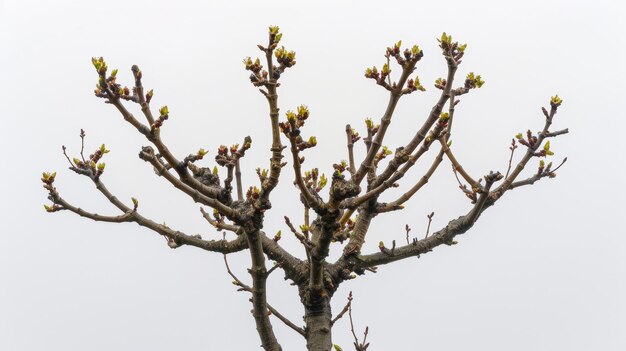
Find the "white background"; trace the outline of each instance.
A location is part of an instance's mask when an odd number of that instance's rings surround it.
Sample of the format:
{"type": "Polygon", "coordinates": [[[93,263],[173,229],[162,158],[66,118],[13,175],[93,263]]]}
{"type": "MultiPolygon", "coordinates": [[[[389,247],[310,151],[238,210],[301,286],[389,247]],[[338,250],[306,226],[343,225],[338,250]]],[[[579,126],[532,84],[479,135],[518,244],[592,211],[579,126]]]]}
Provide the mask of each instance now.
{"type": "MultiPolygon", "coordinates": [[[[465,168],[477,178],[491,170],[506,171],[509,141],[516,133],[543,127],[541,109],[556,92],[564,99],[552,129],[570,128],[570,134],[552,141],[555,161],[570,158],[556,178],[513,191],[483,215],[471,231],[458,239],[460,245],[439,248],[419,259],[406,260],[342,285],[332,303],[339,312],[350,289],[354,292],[354,317],[358,330],[370,326],[371,350],[626,350],[626,242],[623,222],[625,123],[623,108],[625,8],[619,1],[539,1],[507,2],[473,1],[420,2],[316,1],[314,5],[280,1],[233,2],[179,1],[4,1],[0,1],[0,146],[3,153],[0,180],[0,350],[254,350],[259,344],[246,294],[234,292],[220,256],[192,248],[169,249],[162,237],[135,225],[96,223],[65,212],[49,214],[42,209],[47,197],[39,179],[42,171],[58,171],[56,186],[68,201],[99,214],[117,214],[86,179],[70,172],[60,150],[64,143],[74,155],[80,148],[79,129],[86,129],[88,153],[104,142],[111,151],[103,180],[120,199],[139,198],[141,213],[177,229],[215,239],[221,238],[201,217],[197,206],[166,184],[136,154],[147,142],[110,107],[92,95],[97,77],[89,59],[103,55],[111,68],[120,68],[119,81],[132,85],[130,66],[137,63],[144,72],[144,84],[155,91],[153,107],[168,104],[171,114],[162,131],[172,150],[181,157],[203,146],[213,153],[220,144],[234,144],[250,134],[254,145],[243,161],[245,186],[258,185],[253,168],[268,166],[270,136],[266,100],[250,85],[241,59],[259,54],[255,44],[266,42],[267,25],[280,25],[286,47],[297,51],[297,65],[283,75],[279,101],[283,112],[304,102],[312,113],[303,134],[317,136],[319,147],[306,151],[306,169],[315,165],[328,174],[332,163],[346,158],[344,125],[350,123],[362,132],[364,117],[380,118],[387,101],[387,92],[362,76],[366,66],[382,65],[384,49],[401,38],[406,45],[419,44],[426,54],[416,70],[428,92],[402,98],[386,141],[391,149],[406,143],[429,111],[439,92],[431,84],[446,71],[435,39],[445,31],[469,45],[459,73],[459,81],[471,70],[484,76],[486,86],[463,97],[455,118],[452,147],[465,168]]],[[[377,217],[363,251],[374,252],[379,240],[403,242],[407,222],[415,234],[424,235],[427,214],[435,210],[434,230],[471,208],[445,161],[426,188],[409,202],[405,211],[377,217]]],[[[280,220],[287,213],[297,224],[302,218],[290,168],[286,168],[264,228],[271,235],[282,228],[283,244],[302,256],[302,250],[280,220]]],[[[296,291],[276,272],[270,279],[269,301],[300,325],[302,312],[296,291]]],[[[275,321],[275,330],[284,350],[304,349],[304,339],[275,321]]],[[[334,342],[350,350],[351,336],[346,319],[334,327],[334,342]]],[[[241,254],[230,257],[232,267],[247,280],[248,256],[241,254]]],[[[405,189],[422,176],[432,155],[405,177],[405,189]]],[[[390,202],[401,192],[397,190],[384,197],[390,202]]],[[[363,145],[358,145],[357,160],[363,155],[363,145]]],[[[536,170],[534,160],[526,176],[536,170]]]]}

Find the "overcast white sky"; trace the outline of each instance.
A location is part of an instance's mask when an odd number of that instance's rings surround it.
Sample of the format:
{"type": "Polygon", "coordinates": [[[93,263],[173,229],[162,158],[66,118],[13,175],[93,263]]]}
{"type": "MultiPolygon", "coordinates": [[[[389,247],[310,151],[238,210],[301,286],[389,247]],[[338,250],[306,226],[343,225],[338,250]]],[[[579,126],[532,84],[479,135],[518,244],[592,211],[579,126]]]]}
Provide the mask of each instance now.
{"type": "MultiPolygon", "coordinates": [[[[557,177],[510,193],[452,247],[440,248],[425,256],[380,268],[379,273],[343,284],[332,301],[338,312],[350,290],[355,291],[354,318],[360,330],[369,324],[372,350],[626,350],[626,242],[624,226],[624,101],[626,8],[620,1],[468,1],[422,2],[316,1],[314,6],[292,1],[218,2],[198,1],[56,1],[0,0],[0,103],[2,114],[0,141],[4,156],[0,181],[2,228],[0,235],[0,350],[254,350],[260,344],[249,312],[248,296],[234,291],[220,256],[192,248],[168,249],[163,238],[138,226],[97,223],[66,213],[46,214],[42,205],[48,201],[38,179],[42,171],[58,170],[56,186],[67,201],[102,214],[117,214],[85,179],[70,173],[60,151],[63,143],[75,154],[80,148],[79,129],[86,129],[88,151],[105,142],[110,151],[103,180],[121,199],[139,198],[141,211],[155,220],[206,238],[220,238],[202,219],[196,205],[166,185],[136,155],[145,141],[110,107],[92,95],[97,78],[89,58],[103,55],[111,68],[120,68],[119,79],[131,84],[130,65],[137,64],[143,69],[145,86],[155,89],[154,107],[167,104],[172,114],[162,131],[173,152],[182,156],[203,147],[213,152],[221,144],[233,144],[251,134],[254,146],[243,161],[245,186],[255,185],[254,167],[267,167],[270,141],[266,100],[249,84],[241,59],[259,54],[255,44],[265,42],[267,25],[280,25],[285,46],[297,51],[297,65],[284,75],[279,102],[283,112],[304,102],[312,112],[304,134],[316,135],[320,146],[306,153],[308,168],[315,164],[328,174],[332,163],[346,157],[344,127],[347,122],[362,129],[364,117],[381,118],[388,94],[363,76],[364,67],[382,64],[384,49],[401,38],[405,44],[418,43],[426,53],[417,70],[428,91],[402,99],[388,136],[391,149],[405,143],[428,112],[437,94],[431,83],[446,72],[435,38],[445,31],[469,45],[459,75],[475,71],[487,81],[483,88],[463,97],[457,111],[452,145],[466,169],[478,177],[492,170],[506,171],[510,138],[520,131],[541,129],[543,119],[540,110],[556,92],[564,99],[553,129],[570,128],[571,133],[552,141],[554,159],[570,158],[557,177]]],[[[434,230],[468,210],[470,204],[457,187],[447,164],[443,164],[425,190],[414,198],[403,212],[376,218],[365,251],[374,251],[379,240],[403,240],[405,223],[423,235],[427,213],[435,210],[434,230]]],[[[299,218],[291,172],[286,172],[264,227],[269,234],[283,228],[282,215],[299,218]]],[[[302,313],[296,290],[274,274],[268,300],[299,324],[302,313]]],[[[274,326],[285,351],[304,349],[304,341],[277,321],[274,326]]],[[[343,320],[334,328],[334,341],[350,350],[349,324],[343,320]]],[[[234,255],[230,261],[241,277],[246,279],[247,255],[234,255]]],[[[301,254],[296,240],[285,234],[281,242],[301,254]]],[[[427,165],[421,165],[404,179],[418,179],[427,165]]]]}

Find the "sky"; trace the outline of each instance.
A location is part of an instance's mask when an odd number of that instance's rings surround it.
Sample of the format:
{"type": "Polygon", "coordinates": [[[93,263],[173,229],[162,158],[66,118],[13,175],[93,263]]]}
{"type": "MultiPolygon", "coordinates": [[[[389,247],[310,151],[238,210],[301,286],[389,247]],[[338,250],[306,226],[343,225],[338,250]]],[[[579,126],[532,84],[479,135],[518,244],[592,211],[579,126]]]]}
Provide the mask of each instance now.
{"type": "MultiPolygon", "coordinates": [[[[553,162],[569,157],[555,178],[510,192],[451,247],[441,247],[417,259],[404,260],[343,284],[333,298],[334,311],[340,311],[350,290],[354,295],[354,321],[358,333],[368,326],[371,350],[626,350],[626,240],[623,222],[625,123],[623,100],[626,5],[616,1],[447,1],[443,2],[297,1],[56,1],[0,0],[0,104],[2,108],[0,146],[5,155],[0,178],[0,216],[0,350],[248,350],[260,346],[246,294],[235,290],[219,255],[188,247],[171,250],[161,236],[135,225],[93,222],[67,212],[45,213],[46,193],[40,184],[41,171],[58,171],[56,187],[67,201],[90,211],[112,215],[118,214],[86,179],[68,171],[61,144],[74,156],[80,151],[79,130],[84,128],[88,153],[104,142],[109,150],[103,182],[121,199],[139,198],[142,214],[171,227],[212,240],[222,237],[202,219],[197,205],[158,178],[136,154],[147,142],[110,106],[92,95],[97,79],[90,57],[104,56],[110,68],[119,68],[118,80],[131,85],[131,65],[142,68],[145,86],[154,90],[153,106],[168,105],[171,114],[161,133],[172,151],[181,157],[203,147],[213,153],[220,144],[235,144],[250,134],[254,144],[242,163],[244,186],[258,185],[253,169],[267,166],[271,141],[267,105],[262,95],[250,85],[241,59],[258,55],[269,25],[280,25],[284,46],[297,52],[297,65],[283,75],[278,99],[282,112],[306,103],[312,113],[304,132],[317,137],[318,147],[306,151],[306,165],[330,174],[332,164],[346,158],[344,127],[348,123],[364,133],[364,118],[380,119],[387,102],[387,92],[362,76],[366,67],[383,65],[385,48],[400,40],[406,45],[418,44],[426,54],[415,71],[428,91],[402,98],[386,138],[392,150],[409,140],[438,97],[432,82],[446,71],[436,40],[444,31],[468,46],[457,77],[476,71],[487,84],[463,97],[456,110],[452,147],[465,169],[477,178],[491,171],[506,171],[510,139],[519,132],[540,130],[544,120],[540,110],[555,93],[564,99],[552,129],[569,128],[570,133],[552,141],[553,162]]],[[[425,234],[428,213],[435,212],[431,228],[438,229],[470,208],[445,160],[426,187],[400,212],[376,217],[363,252],[376,252],[378,242],[404,241],[406,223],[419,235],[425,234]]],[[[284,214],[301,221],[292,172],[285,171],[263,228],[269,234],[283,230],[282,244],[302,257],[302,249],[281,221],[284,214]]],[[[268,301],[299,325],[303,312],[295,289],[277,272],[270,277],[268,301]]],[[[274,327],[284,350],[304,350],[304,339],[275,320],[274,327]]],[[[334,342],[349,351],[352,341],[349,323],[344,318],[334,326],[334,342]]],[[[388,202],[420,177],[431,162],[426,160],[405,177],[400,189],[382,198],[388,202]]],[[[230,265],[242,280],[249,280],[246,253],[229,256],[230,265]]],[[[333,245],[330,258],[336,258],[342,248],[333,245]]],[[[363,144],[356,146],[357,161],[363,157],[363,144]]],[[[536,168],[533,162],[524,175],[530,176],[536,168]]]]}

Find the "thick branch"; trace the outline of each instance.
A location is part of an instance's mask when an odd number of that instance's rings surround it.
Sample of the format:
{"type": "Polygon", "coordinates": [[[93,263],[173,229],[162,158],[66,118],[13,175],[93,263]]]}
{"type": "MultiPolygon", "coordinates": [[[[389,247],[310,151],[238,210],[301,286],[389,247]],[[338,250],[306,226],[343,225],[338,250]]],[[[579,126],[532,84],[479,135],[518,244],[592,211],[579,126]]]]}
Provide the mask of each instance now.
{"type": "MultiPolygon", "coordinates": [[[[469,230],[475,223],[477,216],[493,204],[493,202],[476,203],[473,208],[465,215],[451,221],[443,228],[424,239],[416,241],[408,245],[397,247],[393,250],[393,254],[386,252],[381,252],[353,257],[344,257],[342,262],[337,262],[341,265],[346,265],[355,269],[362,269],[390,263],[410,257],[418,256],[430,252],[434,248],[443,244],[450,245],[455,244],[454,237],[462,234],[469,230]]],[[[485,198],[489,195],[485,194],[485,198]]]]}
{"type": "Polygon", "coordinates": [[[256,328],[261,340],[263,348],[267,351],[279,351],[283,349],[278,342],[274,333],[272,325],[267,312],[268,310],[266,286],[267,278],[267,272],[261,239],[261,234],[258,230],[244,235],[247,240],[252,263],[252,265],[249,271],[252,277],[253,282],[252,287],[252,297],[253,309],[252,313],[256,323],[256,328]]]}
{"type": "Polygon", "coordinates": [[[262,186],[262,190],[260,195],[261,199],[267,201],[271,192],[276,186],[278,183],[282,166],[281,162],[283,157],[282,153],[283,147],[280,140],[279,115],[277,88],[278,83],[276,78],[274,78],[273,51],[269,47],[266,51],[266,60],[269,73],[270,81],[267,85],[268,92],[266,96],[269,104],[272,133],[272,148],[271,146],[272,156],[270,162],[270,174],[268,179],[262,186]]]}

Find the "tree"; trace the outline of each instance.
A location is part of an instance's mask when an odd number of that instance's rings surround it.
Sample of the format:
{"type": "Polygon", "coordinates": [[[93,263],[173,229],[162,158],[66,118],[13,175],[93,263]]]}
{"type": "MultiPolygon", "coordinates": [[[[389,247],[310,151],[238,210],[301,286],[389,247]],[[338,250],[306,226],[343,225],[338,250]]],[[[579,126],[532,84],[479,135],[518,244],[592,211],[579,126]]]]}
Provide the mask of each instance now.
{"type": "MultiPolygon", "coordinates": [[[[546,121],[541,132],[518,133],[511,141],[508,167],[504,175],[492,171],[480,178],[475,178],[466,171],[454,154],[450,140],[455,110],[461,96],[481,87],[484,83],[482,76],[469,72],[461,85],[453,86],[457,70],[465,53],[466,44],[460,44],[445,33],[437,40],[448,67],[446,77],[437,79],[434,86],[442,92],[426,119],[410,141],[392,151],[383,144],[397,104],[403,96],[425,90],[417,76],[411,77],[424,52],[416,45],[403,50],[401,41],[387,48],[385,54],[386,61],[380,70],[375,66],[366,70],[364,75],[389,92],[389,102],[379,124],[370,119],[365,120],[366,134],[363,138],[348,124],[345,129],[348,159],[332,165],[334,171],[328,178],[316,168],[303,172],[304,151],[317,145],[316,137],[304,137],[302,133],[310,113],[305,104],[287,112],[282,122],[279,112],[278,97],[281,76],[296,64],[295,53],[279,46],[282,36],[278,27],[270,27],[268,44],[257,46],[264,55],[265,68],[260,58],[244,60],[245,69],[250,71],[250,81],[268,101],[272,134],[270,169],[256,169],[259,185],[250,187],[244,192],[240,167],[241,160],[252,145],[250,136],[230,147],[222,145],[217,150],[215,161],[223,170],[198,165],[208,153],[204,148],[179,160],[169,149],[159,133],[170,115],[168,106],[161,107],[155,116],[150,105],[154,90],[145,91],[142,82],[142,70],[133,65],[134,87],[130,89],[116,82],[117,68],[109,72],[103,57],[91,59],[99,78],[94,94],[116,108],[123,118],[153,145],[141,148],[138,156],[153,167],[157,175],[201,205],[201,213],[214,228],[234,234],[234,239],[206,240],[198,235],[189,235],[146,217],[139,212],[139,201],[133,197],[128,204],[112,194],[101,179],[106,167],[102,159],[108,151],[104,144],[87,157],[84,153],[85,132],[80,131],[82,145],[79,156],[71,158],[63,146],[63,151],[72,171],[90,179],[101,194],[120,210],[121,214],[107,216],[86,211],[66,201],[54,186],[56,173],[43,173],[42,181],[52,203],[44,208],[49,212],[67,210],[92,220],[117,223],[134,222],[164,236],[172,249],[185,245],[223,254],[226,268],[238,289],[251,294],[252,312],[263,349],[282,350],[274,333],[270,317],[274,316],[306,339],[308,350],[329,350],[333,348],[331,331],[335,322],[347,313],[352,326],[351,293],[345,308],[333,316],[329,302],[343,281],[362,277],[367,271],[374,272],[378,266],[425,254],[442,245],[454,245],[456,236],[467,232],[486,209],[492,206],[507,192],[546,178],[553,178],[565,159],[556,167],[543,159],[553,155],[549,139],[567,133],[568,129],[549,131],[562,100],[556,95],[551,98],[549,109],[541,108],[546,121]],[[471,210],[430,234],[431,212],[426,236],[410,238],[411,227],[406,226],[406,243],[387,245],[380,241],[378,252],[362,253],[370,222],[378,215],[398,210],[422,188],[445,159],[450,161],[460,188],[472,203],[471,210]],[[301,258],[282,247],[280,229],[273,237],[264,232],[264,213],[272,207],[270,199],[284,169],[290,162],[304,215],[303,224],[298,226],[285,216],[285,225],[303,246],[306,256],[301,258]],[[268,276],[278,268],[297,287],[304,310],[304,326],[297,325],[268,304],[266,285],[268,276]],[[380,202],[378,197],[389,189],[398,187],[407,172],[432,148],[439,148],[432,164],[421,178],[410,181],[405,192],[390,203],[380,202]],[[238,278],[228,266],[227,254],[247,250],[251,258],[251,286],[238,278]],[[526,179],[518,179],[530,160],[536,157],[540,159],[537,171],[526,179]],[[334,262],[327,262],[330,245],[342,245],[343,255],[334,262]],[[353,146],[362,139],[367,150],[360,163],[355,160],[353,146]],[[128,102],[138,104],[146,122],[142,122],[127,109],[128,102]],[[401,69],[396,81],[391,79],[392,61],[401,69]],[[514,166],[513,159],[520,144],[526,151],[514,166]],[[277,263],[269,269],[265,259],[273,260],[277,263]],[[291,154],[288,161],[283,160],[285,153],[291,154]]],[[[351,327],[356,350],[368,349],[367,327],[362,341],[351,327]]]]}

